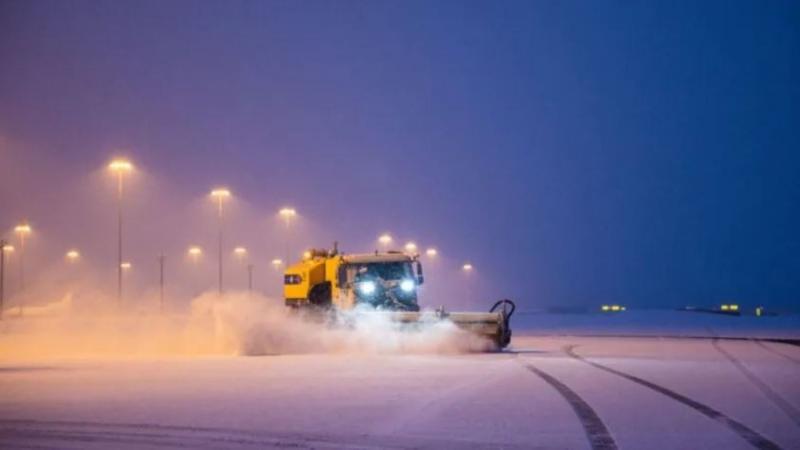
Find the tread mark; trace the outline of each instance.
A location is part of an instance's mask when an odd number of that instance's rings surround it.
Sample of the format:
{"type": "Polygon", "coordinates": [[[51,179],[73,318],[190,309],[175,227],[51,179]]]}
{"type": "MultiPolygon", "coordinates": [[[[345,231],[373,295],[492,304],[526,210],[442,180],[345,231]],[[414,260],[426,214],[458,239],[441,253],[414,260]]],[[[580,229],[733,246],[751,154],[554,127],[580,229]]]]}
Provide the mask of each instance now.
{"type": "Polygon", "coordinates": [[[586,359],[574,352],[575,345],[569,345],[564,348],[565,353],[573,358],[602,370],[624,378],[648,388],[679,402],[716,421],[726,426],[757,449],[764,450],[778,450],[782,448],[778,445],[740,422],[711,407],[671,390],[646,380],[635,376],[586,359]]]}
{"type": "Polygon", "coordinates": [[[618,448],[608,429],[591,406],[574,391],[557,379],[534,366],[530,364],[524,364],[525,368],[539,376],[559,393],[569,404],[579,419],[589,441],[590,445],[593,450],[615,450],[618,448]]]}
{"type": "Polygon", "coordinates": [[[714,337],[712,344],[716,350],[732,363],[755,387],[759,389],[764,396],[774,404],[791,420],[800,428],[800,411],[784,399],[768,385],[743,364],[740,360],[721,346],[718,339],[714,337]]]}
{"type": "Polygon", "coordinates": [[[768,346],[765,344],[764,340],[758,339],[751,339],[761,347],[771,353],[779,356],[797,364],[800,364],[800,360],[790,355],[784,353],[778,350],[768,346]]]}

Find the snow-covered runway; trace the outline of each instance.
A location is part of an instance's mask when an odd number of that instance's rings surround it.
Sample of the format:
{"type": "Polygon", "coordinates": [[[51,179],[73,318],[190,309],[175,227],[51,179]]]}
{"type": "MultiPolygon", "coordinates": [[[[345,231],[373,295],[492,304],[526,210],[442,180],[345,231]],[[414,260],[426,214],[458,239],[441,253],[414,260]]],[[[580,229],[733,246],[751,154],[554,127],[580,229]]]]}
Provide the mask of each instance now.
{"type": "Polygon", "coordinates": [[[800,448],[800,347],[772,341],[634,337],[517,336],[508,352],[489,354],[435,355],[385,355],[319,354],[247,357],[166,357],[0,360],[0,448],[262,448],[267,447],[356,448],[686,448],[800,448]]]}

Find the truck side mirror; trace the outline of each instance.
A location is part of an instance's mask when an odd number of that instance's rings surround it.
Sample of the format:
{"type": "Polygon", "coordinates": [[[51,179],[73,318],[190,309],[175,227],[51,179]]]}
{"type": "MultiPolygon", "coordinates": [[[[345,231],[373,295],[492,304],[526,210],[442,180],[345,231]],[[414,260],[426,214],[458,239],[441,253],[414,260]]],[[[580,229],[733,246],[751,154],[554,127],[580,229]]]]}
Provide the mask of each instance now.
{"type": "Polygon", "coordinates": [[[417,284],[420,285],[424,284],[424,277],[421,263],[418,260],[416,263],[417,280],[417,284]]]}

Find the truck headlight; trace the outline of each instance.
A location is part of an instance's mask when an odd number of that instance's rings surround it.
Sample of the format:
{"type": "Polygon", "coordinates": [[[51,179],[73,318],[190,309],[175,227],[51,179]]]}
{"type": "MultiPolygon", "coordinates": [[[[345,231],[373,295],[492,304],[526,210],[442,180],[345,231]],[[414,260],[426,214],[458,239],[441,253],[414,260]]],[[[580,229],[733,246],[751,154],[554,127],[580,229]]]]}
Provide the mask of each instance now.
{"type": "Polygon", "coordinates": [[[405,279],[401,281],[400,286],[401,290],[407,293],[414,291],[416,285],[414,281],[410,279],[405,279]]]}
{"type": "Polygon", "coordinates": [[[367,296],[374,294],[376,290],[376,283],[373,281],[365,281],[358,283],[357,288],[360,294],[367,296]]]}

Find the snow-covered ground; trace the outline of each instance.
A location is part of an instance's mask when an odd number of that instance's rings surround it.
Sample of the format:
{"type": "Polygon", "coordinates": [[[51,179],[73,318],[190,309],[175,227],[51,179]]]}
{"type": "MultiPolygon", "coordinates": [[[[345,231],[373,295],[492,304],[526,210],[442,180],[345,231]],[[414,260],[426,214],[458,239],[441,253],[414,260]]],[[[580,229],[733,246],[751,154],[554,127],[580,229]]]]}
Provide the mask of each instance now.
{"type": "Polygon", "coordinates": [[[657,309],[655,310],[631,310],[621,313],[602,313],[568,314],[520,312],[513,316],[514,328],[527,335],[551,335],[555,334],[616,336],[621,335],[704,337],[730,337],[747,338],[752,337],[800,339],[800,315],[761,316],[747,315],[738,316],[708,313],[657,309]]]}
{"type": "MultiPolygon", "coordinates": [[[[46,353],[33,357],[7,352],[0,359],[0,448],[253,448],[276,447],[325,448],[677,448],[689,449],[800,448],[800,347],[764,339],[713,339],[717,336],[770,337],[769,326],[743,318],[749,325],[720,326],[738,318],[665,312],[661,319],[652,321],[635,317],[520,315],[511,348],[501,353],[460,353],[438,347],[371,348],[367,351],[312,346],[299,353],[261,356],[186,353],[119,355],[60,356],[46,353]],[[677,314],[688,318],[688,325],[673,321],[674,336],[708,336],[704,338],[670,337],[670,325],[662,320],[677,314]],[[644,336],[618,337],[627,332],[644,336]]],[[[771,327],[779,338],[797,333],[797,328],[785,325],[771,327]]],[[[0,336],[0,346],[13,342],[0,336]]]]}

